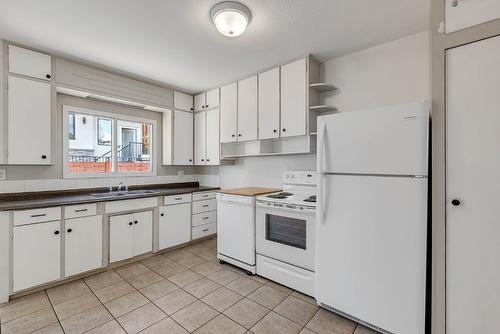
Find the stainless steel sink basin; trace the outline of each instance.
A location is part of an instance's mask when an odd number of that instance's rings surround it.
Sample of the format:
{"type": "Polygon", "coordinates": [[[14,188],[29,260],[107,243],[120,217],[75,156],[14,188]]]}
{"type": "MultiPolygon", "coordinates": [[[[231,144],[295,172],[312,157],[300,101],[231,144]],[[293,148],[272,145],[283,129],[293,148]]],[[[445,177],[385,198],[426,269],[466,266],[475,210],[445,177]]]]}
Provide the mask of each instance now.
{"type": "Polygon", "coordinates": [[[131,190],[129,191],[117,191],[98,193],[93,193],[89,194],[90,196],[98,198],[106,198],[123,197],[136,195],[147,194],[154,194],[159,192],[152,190],[131,190]]]}

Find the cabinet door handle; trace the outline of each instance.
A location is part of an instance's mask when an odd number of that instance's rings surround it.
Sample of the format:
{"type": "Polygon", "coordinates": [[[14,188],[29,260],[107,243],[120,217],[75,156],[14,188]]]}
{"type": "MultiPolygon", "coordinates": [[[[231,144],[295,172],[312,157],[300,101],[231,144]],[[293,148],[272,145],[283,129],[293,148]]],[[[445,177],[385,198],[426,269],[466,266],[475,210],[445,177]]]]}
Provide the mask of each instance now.
{"type": "Polygon", "coordinates": [[[190,108],[191,111],[193,111],[193,108],[190,108]]]}
{"type": "Polygon", "coordinates": [[[457,0],[453,0],[451,4],[453,8],[454,7],[457,7],[459,5],[459,1],[457,0]]]}
{"type": "Polygon", "coordinates": [[[163,217],[164,215],[164,213],[162,213],[159,215],[163,217]]]}
{"type": "Polygon", "coordinates": [[[202,162],[206,160],[202,159],[201,159],[202,162]]]}
{"type": "Polygon", "coordinates": [[[87,209],[79,209],[75,210],[75,212],[85,212],[89,210],[87,209]]]}
{"type": "Polygon", "coordinates": [[[50,74],[46,74],[46,78],[49,79],[51,78],[51,75],[50,74]]]}
{"type": "Polygon", "coordinates": [[[129,222],[130,227],[132,225],[134,224],[131,222],[129,222]]]}
{"type": "Polygon", "coordinates": [[[208,106],[210,105],[206,105],[206,108],[210,107],[208,106]]]}
{"type": "Polygon", "coordinates": [[[192,159],[189,159],[189,162],[192,162],[192,159]]]}
{"type": "Polygon", "coordinates": [[[235,135],[233,134],[230,136],[235,137],[235,135]]]}
{"type": "Polygon", "coordinates": [[[55,231],[54,232],[55,235],[59,235],[60,231],[57,230],[55,231]]]}
{"type": "Polygon", "coordinates": [[[275,129],[272,131],[275,133],[278,131],[275,129]]]}
{"type": "Polygon", "coordinates": [[[72,229],[70,228],[66,231],[69,233],[73,232],[72,231],[72,229]]]}
{"type": "Polygon", "coordinates": [[[243,134],[238,134],[238,137],[241,137],[242,135],[243,134]]]}
{"type": "Polygon", "coordinates": [[[33,218],[43,217],[47,215],[48,214],[36,214],[34,215],[29,216],[33,218]]]}
{"type": "Polygon", "coordinates": [[[281,130],[284,132],[286,132],[286,129],[284,128],[281,130]]]}
{"type": "Polygon", "coordinates": [[[207,162],[211,161],[209,160],[211,159],[206,159],[207,162]]]}
{"type": "Polygon", "coordinates": [[[138,223],[137,219],[135,222],[134,220],[134,224],[138,224],[138,223]]]}
{"type": "Polygon", "coordinates": [[[41,158],[42,159],[44,160],[48,158],[47,157],[46,155],[42,155],[41,158]]]}

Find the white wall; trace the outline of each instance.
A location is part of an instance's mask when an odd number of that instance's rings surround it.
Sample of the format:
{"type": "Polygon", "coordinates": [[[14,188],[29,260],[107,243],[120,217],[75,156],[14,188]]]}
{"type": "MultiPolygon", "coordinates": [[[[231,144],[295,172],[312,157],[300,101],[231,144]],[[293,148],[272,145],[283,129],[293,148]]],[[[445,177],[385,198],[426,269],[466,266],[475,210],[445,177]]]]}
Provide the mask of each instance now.
{"type": "MultiPolygon", "coordinates": [[[[430,41],[428,32],[421,33],[325,62],[321,67],[320,75],[322,80],[341,88],[337,91],[323,94],[322,99],[327,104],[335,105],[341,111],[349,111],[366,108],[417,101],[430,98],[430,41]]],[[[256,186],[279,187],[281,183],[281,176],[285,170],[315,170],[316,155],[311,155],[260,157],[241,158],[237,159],[234,166],[221,166],[219,172],[219,180],[221,188],[229,188],[247,186],[256,186]]]]}

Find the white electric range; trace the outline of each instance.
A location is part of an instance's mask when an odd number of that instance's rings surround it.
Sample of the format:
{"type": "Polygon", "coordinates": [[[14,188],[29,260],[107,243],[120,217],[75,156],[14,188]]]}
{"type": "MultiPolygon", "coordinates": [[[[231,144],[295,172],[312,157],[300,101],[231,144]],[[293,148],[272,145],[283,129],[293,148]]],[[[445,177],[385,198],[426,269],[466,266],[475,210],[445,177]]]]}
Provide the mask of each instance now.
{"type": "Polygon", "coordinates": [[[257,259],[256,269],[258,274],[309,295],[314,295],[315,248],[316,212],[316,173],[308,171],[289,171],[284,173],[283,180],[283,192],[260,196],[256,198],[256,247],[257,259]]]}

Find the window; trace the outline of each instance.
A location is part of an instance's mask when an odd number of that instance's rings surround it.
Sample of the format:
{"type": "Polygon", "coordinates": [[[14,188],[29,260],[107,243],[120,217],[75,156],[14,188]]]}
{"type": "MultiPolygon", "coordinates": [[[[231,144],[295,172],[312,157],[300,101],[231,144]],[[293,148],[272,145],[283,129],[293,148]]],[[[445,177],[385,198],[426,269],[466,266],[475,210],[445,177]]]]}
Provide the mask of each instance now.
{"type": "Polygon", "coordinates": [[[64,140],[65,159],[64,166],[64,177],[88,177],[126,175],[154,175],[154,134],[156,130],[156,120],[143,119],[67,106],[64,106],[64,121],[67,128],[67,136],[64,140]]]}

